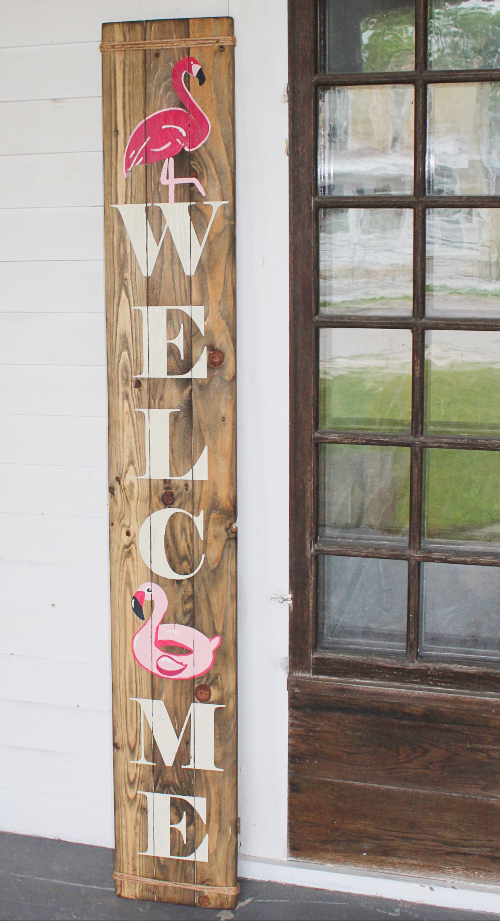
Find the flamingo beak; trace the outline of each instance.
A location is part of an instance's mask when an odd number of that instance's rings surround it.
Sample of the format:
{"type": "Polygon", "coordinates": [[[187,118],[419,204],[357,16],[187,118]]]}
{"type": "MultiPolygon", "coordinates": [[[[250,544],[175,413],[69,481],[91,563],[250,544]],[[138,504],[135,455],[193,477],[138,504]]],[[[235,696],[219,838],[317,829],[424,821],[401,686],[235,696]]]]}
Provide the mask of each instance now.
{"type": "Polygon", "coordinates": [[[200,67],[196,75],[199,82],[200,87],[201,86],[205,83],[206,79],[206,78],[203,71],[201,67],[200,67]]]}
{"type": "Polygon", "coordinates": [[[144,620],[144,616],[143,607],[145,596],[145,592],[139,591],[132,597],[132,608],[135,614],[139,619],[144,620]]]}

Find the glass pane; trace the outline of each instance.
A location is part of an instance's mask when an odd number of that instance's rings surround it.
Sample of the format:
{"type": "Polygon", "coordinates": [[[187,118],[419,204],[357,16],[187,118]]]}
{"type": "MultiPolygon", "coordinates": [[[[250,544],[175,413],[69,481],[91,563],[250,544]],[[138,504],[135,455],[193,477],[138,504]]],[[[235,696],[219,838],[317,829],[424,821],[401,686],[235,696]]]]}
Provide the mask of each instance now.
{"type": "Polygon", "coordinates": [[[337,556],[323,556],[318,559],[318,647],[329,650],[358,651],[363,653],[374,652],[389,654],[399,653],[404,655],[406,648],[407,588],[407,565],[405,561],[381,559],[352,558],[337,556]]]}
{"type": "Polygon", "coordinates": [[[402,85],[392,86],[376,86],[323,88],[319,92],[318,182],[319,194],[342,196],[348,195],[399,194],[413,193],[414,88],[402,85]]]}
{"type": "Polygon", "coordinates": [[[432,85],[428,87],[428,127],[427,182],[428,193],[435,195],[499,195],[500,188],[500,85],[488,83],[432,85]]]}
{"type": "Polygon", "coordinates": [[[325,209],[319,213],[320,313],[325,315],[344,314],[369,314],[380,313],[396,316],[411,316],[413,291],[413,211],[409,209],[325,209]]]}
{"type": "Polygon", "coordinates": [[[426,563],[423,567],[423,583],[421,645],[421,654],[500,657],[500,568],[451,564],[426,563]]]}
{"type": "Polygon", "coordinates": [[[426,332],[426,380],[425,427],[427,432],[449,434],[465,434],[481,436],[500,436],[500,332],[480,331],[435,330],[426,332]]]}
{"type": "Polygon", "coordinates": [[[388,329],[333,328],[320,330],[319,424],[322,430],[347,430],[408,432],[411,426],[411,374],[412,336],[410,330],[388,329]]]}
{"type": "Polygon", "coordinates": [[[409,71],[414,70],[415,19],[414,0],[392,0],[389,5],[378,0],[324,0],[320,5],[320,26],[322,50],[322,71],[329,73],[343,73],[409,71]]]}
{"type": "Polygon", "coordinates": [[[395,540],[408,544],[410,467],[410,450],[406,448],[378,446],[331,445],[319,445],[319,538],[351,538],[361,540],[395,540]]]}
{"type": "Polygon", "coordinates": [[[466,316],[477,317],[500,316],[500,209],[492,208],[470,209],[432,209],[427,212],[426,244],[427,250],[426,310],[427,316],[466,316]]]}
{"type": "Polygon", "coordinates": [[[424,453],[424,515],[423,528],[425,542],[459,546],[465,546],[469,550],[479,550],[483,548],[497,549],[500,542],[500,453],[486,451],[427,449],[424,453]]]}
{"type": "Polygon", "coordinates": [[[500,0],[442,0],[429,0],[428,63],[429,69],[445,70],[459,69],[492,69],[500,67],[500,0]]]}

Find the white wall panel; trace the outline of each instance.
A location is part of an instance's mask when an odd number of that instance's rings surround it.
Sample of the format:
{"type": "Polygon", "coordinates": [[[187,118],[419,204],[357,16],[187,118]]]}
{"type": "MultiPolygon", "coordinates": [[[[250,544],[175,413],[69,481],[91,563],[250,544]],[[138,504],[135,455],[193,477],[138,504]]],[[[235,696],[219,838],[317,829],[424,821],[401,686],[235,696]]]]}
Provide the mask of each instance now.
{"type": "Polygon", "coordinates": [[[108,490],[107,483],[107,471],[102,468],[89,468],[80,467],[77,471],[70,467],[33,465],[26,466],[18,464],[1,464],[0,469],[0,508],[3,513],[55,516],[71,516],[107,519],[108,508],[107,503],[108,490]]]}
{"type": "Polygon", "coordinates": [[[102,107],[100,97],[4,102],[0,104],[0,122],[2,129],[0,136],[0,155],[35,154],[92,151],[102,151],[102,107]]]}
{"type": "Polygon", "coordinates": [[[46,208],[94,206],[103,206],[102,152],[83,152],[81,153],[58,153],[6,156],[0,157],[0,208],[46,208]]]}
{"type": "Polygon", "coordinates": [[[83,43],[8,48],[0,49],[0,102],[19,100],[27,100],[100,96],[102,91],[100,50],[98,41],[83,43]]]}
{"type": "MultiPolygon", "coordinates": [[[[2,829],[6,831],[56,838],[102,846],[112,847],[114,839],[113,824],[113,800],[112,789],[109,790],[107,805],[101,801],[92,799],[92,789],[86,790],[85,795],[80,798],[70,798],[46,793],[41,794],[23,790],[16,791],[8,787],[0,790],[0,810],[2,829]]],[[[110,892],[114,892],[114,886],[109,886],[110,892]]]]}
{"type": "Polygon", "coordinates": [[[2,29],[0,33],[0,47],[100,40],[102,22],[204,16],[228,16],[228,0],[189,0],[189,8],[184,0],[79,0],[79,2],[63,0],[18,0],[14,3],[10,0],[3,0],[0,4],[0,17],[2,21],[2,29]]]}
{"type": "Polygon", "coordinates": [[[30,749],[29,752],[21,747],[11,747],[0,744],[0,788],[4,788],[8,785],[14,790],[24,790],[43,794],[50,793],[65,797],[79,797],[89,787],[93,788],[92,799],[105,803],[108,797],[112,779],[112,763],[110,758],[96,756],[92,753],[74,755],[30,749]]]}
{"type": "Polygon", "coordinates": [[[79,477],[79,468],[93,467],[107,469],[107,423],[104,417],[99,418],[85,417],[75,418],[67,416],[0,415],[0,464],[44,465],[69,466],[75,469],[75,478],[79,477]]]}
{"type": "Polygon", "coordinates": [[[0,699],[15,700],[83,708],[88,710],[111,711],[111,688],[109,667],[102,665],[75,663],[7,655],[0,655],[0,699]]]}
{"type": "Polygon", "coordinates": [[[0,312],[71,312],[104,313],[104,260],[100,258],[92,261],[28,261],[0,262],[0,312]]]}
{"type": "Polygon", "coordinates": [[[38,208],[0,209],[0,254],[2,261],[89,260],[103,260],[103,209],[99,207],[72,208],[38,208]]]}
{"type": "Polygon", "coordinates": [[[109,580],[107,559],[98,567],[92,567],[81,564],[43,563],[7,560],[3,559],[0,563],[0,598],[3,604],[12,611],[18,611],[20,617],[25,612],[41,612],[51,616],[53,612],[61,613],[109,618],[109,580]]]}
{"type": "Polygon", "coordinates": [[[73,367],[84,366],[104,366],[106,358],[106,340],[105,317],[101,314],[81,314],[43,313],[34,314],[11,312],[0,313],[0,363],[4,365],[60,365],[67,366],[70,362],[73,367]]]}
{"type": "Polygon", "coordinates": [[[1,409],[4,414],[28,414],[80,416],[106,416],[106,369],[101,367],[81,368],[72,368],[12,365],[13,366],[0,366],[0,377],[1,409]]]}
{"type": "Polygon", "coordinates": [[[54,517],[42,515],[14,514],[0,514],[0,558],[7,560],[23,560],[30,562],[58,563],[99,567],[106,558],[108,549],[108,533],[107,522],[101,518],[54,517]]]}
{"type": "MultiPolygon", "coordinates": [[[[103,217],[99,203],[101,173],[91,156],[39,157],[43,154],[83,154],[99,152],[101,141],[101,65],[99,47],[102,21],[205,15],[234,15],[236,38],[236,130],[238,173],[237,197],[239,446],[239,616],[240,810],[244,853],[281,860],[286,856],[286,761],[287,715],[285,659],[287,652],[287,612],[269,601],[272,592],[288,590],[287,536],[288,343],[287,136],[287,108],[282,101],[286,78],[286,0],[210,0],[160,0],[0,0],[0,113],[4,134],[0,142],[0,252],[0,312],[60,314],[60,328],[51,316],[39,324],[39,362],[0,365],[0,463],[73,466],[76,493],[79,473],[105,463],[106,381],[104,367],[76,367],[77,360],[89,360],[98,346],[96,327],[82,343],[72,343],[65,366],[42,364],[60,358],[72,329],[67,314],[103,313],[103,217]],[[255,327],[265,331],[255,355],[255,327]],[[254,483],[259,481],[262,501],[254,503],[254,483]],[[256,145],[256,132],[266,143],[256,145]],[[34,433],[31,454],[29,425],[34,433]]],[[[110,666],[63,660],[72,635],[73,651],[85,655],[93,620],[97,622],[95,656],[104,656],[102,628],[108,624],[109,591],[106,524],[104,518],[75,517],[68,471],[60,499],[72,513],[61,517],[17,513],[29,504],[29,478],[15,514],[0,516],[0,592],[5,618],[0,627],[13,651],[23,646],[22,617],[32,628],[37,655],[4,655],[0,664],[0,695],[44,709],[40,725],[52,726],[45,745],[59,752],[68,717],[55,716],[63,706],[86,712],[81,739],[94,739],[92,753],[100,760],[110,755],[110,739],[99,720],[110,715],[110,666]],[[39,633],[41,619],[47,624],[47,637],[39,633]]],[[[0,789],[0,824],[4,829],[108,845],[112,843],[112,794],[110,780],[105,802],[94,802],[91,785],[82,786],[79,797],[0,789]]],[[[33,341],[27,326],[8,326],[10,337],[26,334],[26,357],[32,359],[33,341]]],[[[34,718],[21,710],[18,718],[26,723],[13,745],[22,745],[34,718]]],[[[42,472],[32,479],[39,491],[42,472]]],[[[45,507],[37,495],[36,509],[45,507]]]]}
{"type": "Polygon", "coordinates": [[[53,752],[88,755],[89,750],[104,753],[112,741],[111,713],[99,712],[61,705],[38,704],[21,701],[12,701],[0,699],[0,724],[2,728],[1,742],[6,746],[18,746],[24,749],[36,749],[53,752]]]}
{"type": "MultiPolygon", "coordinates": [[[[110,666],[110,639],[108,618],[93,615],[69,614],[59,605],[51,609],[50,615],[45,611],[28,611],[11,608],[7,598],[0,614],[0,654],[110,666]]],[[[140,626],[130,606],[130,611],[124,611],[124,617],[128,616],[131,622],[140,626]]],[[[36,603],[36,599],[30,599],[31,603],[36,603]]]]}

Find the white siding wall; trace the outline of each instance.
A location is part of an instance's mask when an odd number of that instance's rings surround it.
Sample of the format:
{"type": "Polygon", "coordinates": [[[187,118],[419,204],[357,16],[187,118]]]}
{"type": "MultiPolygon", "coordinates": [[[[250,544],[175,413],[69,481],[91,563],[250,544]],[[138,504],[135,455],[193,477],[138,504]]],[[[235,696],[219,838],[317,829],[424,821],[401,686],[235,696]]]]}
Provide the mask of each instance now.
{"type": "Polygon", "coordinates": [[[269,601],[272,592],[287,591],[288,314],[286,104],[282,101],[286,82],[286,0],[73,0],[3,0],[0,4],[0,814],[0,829],[111,846],[113,842],[107,522],[105,327],[104,323],[100,32],[102,21],[189,16],[233,15],[237,37],[237,101],[239,381],[240,790],[243,854],[283,859],[286,839],[286,695],[287,611],[269,601]]]}

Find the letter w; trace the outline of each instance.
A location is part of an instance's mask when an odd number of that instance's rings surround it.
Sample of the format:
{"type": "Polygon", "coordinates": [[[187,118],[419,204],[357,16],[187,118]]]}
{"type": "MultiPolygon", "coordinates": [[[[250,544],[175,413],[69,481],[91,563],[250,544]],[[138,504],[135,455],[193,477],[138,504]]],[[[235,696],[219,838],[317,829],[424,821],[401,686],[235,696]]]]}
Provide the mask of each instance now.
{"type": "Polygon", "coordinates": [[[191,276],[195,273],[216,214],[219,208],[229,202],[219,201],[209,201],[201,203],[212,206],[212,213],[201,244],[190,219],[190,208],[193,202],[168,203],[159,203],[155,206],[160,208],[165,218],[165,224],[158,244],[156,241],[147,218],[147,207],[154,207],[144,204],[112,205],[119,211],[128,234],[141,271],[144,276],[151,276],[168,228],[185,274],[191,276]]]}
{"type": "Polygon", "coordinates": [[[166,766],[172,766],[188,723],[191,719],[190,748],[190,763],[181,767],[201,770],[224,771],[214,765],[214,741],[215,729],[214,724],[215,710],[225,705],[191,703],[179,737],[176,733],[163,700],[157,700],[130,698],[139,703],[141,710],[141,758],[137,761],[130,762],[137,764],[155,764],[145,759],[144,748],[144,717],[146,718],[163,760],[166,766]]]}

